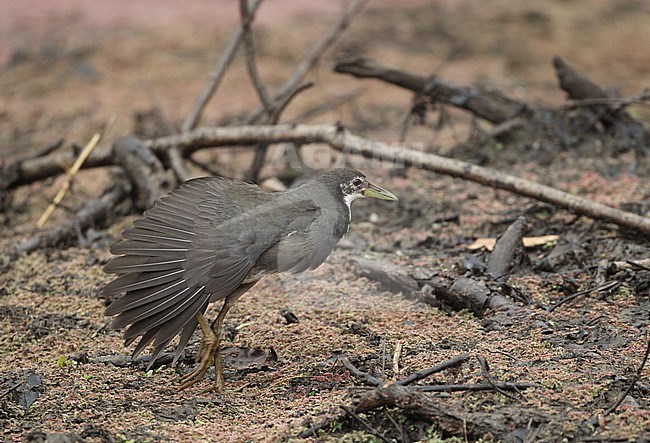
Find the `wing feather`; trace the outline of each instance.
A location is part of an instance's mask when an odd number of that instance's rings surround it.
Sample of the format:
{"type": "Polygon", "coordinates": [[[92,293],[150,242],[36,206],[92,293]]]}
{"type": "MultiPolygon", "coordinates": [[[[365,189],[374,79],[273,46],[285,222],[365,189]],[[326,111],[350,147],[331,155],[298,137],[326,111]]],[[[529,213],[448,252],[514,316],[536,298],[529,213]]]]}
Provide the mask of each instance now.
{"type": "Polygon", "coordinates": [[[123,240],[113,246],[110,251],[117,255],[105,267],[106,272],[118,274],[117,278],[106,286],[103,291],[107,295],[125,293],[106,309],[106,315],[115,315],[112,326],[116,328],[128,327],[124,334],[125,343],[129,345],[140,338],[133,355],[138,355],[148,344],[153,344],[152,362],[175,336],[181,334],[175,355],[176,361],[197,327],[196,314],[205,312],[210,301],[223,299],[238,288],[247,276],[261,252],[269,246],[257,243],[261,240],[251,233],[260,227],[243,223],[249,211],[264,205],[273,198],[255,186],[234,180],[219,178],[204,178],[189,181],[159,201],[123,233],[123,240]],[[233,225],[241,236],[226,236],[233,225]],[[249,202],[244,207],[237,202],[249,202]]]}

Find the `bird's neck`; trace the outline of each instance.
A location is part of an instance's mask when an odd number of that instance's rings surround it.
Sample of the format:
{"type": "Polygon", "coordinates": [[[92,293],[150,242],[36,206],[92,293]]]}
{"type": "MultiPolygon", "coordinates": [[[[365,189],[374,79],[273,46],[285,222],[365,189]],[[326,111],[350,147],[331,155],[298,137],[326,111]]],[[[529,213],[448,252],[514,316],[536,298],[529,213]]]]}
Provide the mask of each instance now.
{"type": "Polygon", "coordinates": [[[351,220],[351,203],[362,196],[358,195],[351,194],[349,195],[344,195],[344,201],[346,204],[348,211],[349,220],[351,220]]]}

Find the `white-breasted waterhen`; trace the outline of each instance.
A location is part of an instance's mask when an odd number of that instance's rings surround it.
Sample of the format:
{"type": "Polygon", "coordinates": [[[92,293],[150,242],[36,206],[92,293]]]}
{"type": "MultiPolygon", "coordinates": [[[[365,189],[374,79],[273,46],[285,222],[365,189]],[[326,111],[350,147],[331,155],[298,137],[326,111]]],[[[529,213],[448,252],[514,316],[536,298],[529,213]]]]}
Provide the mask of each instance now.
{"type": "Polygon", "coordinates": [[[150,343],[154,346],[150,366],[169,342],[179,334],[180,338],[176,348],[174,362],[178,359],[198,324],[205,336],[197,354],[198,367],[181,378],[180,390],[191,386],[202,379],[211,366],[215,365],[215,389],[222,392],[224,383],[220,352],[220,340],[223,321],[230,307],[265,275],[281,272],[299,273],[316,268],[323,263],[348,230],[351,217],[350,205],[356,198],[371,197],[393,201],[398,200],[392,193],[370,182],[362,172],[351,169],[334,169],[296,188],[276,193],[266,193],[255,185],[223,177],[206,177],[189,180],[159,201],[122,234],[123,239],[110,249],[116,256],[104,267],[105,272],[119,275],[102,290],[105,295],[114,296],[125,293],[106,309],[106,316],[115,316],[111,327],[118,329],[128,326],[124,334],[125,344],[129,345],[141,337],[133,353],[134,358],[150,343]],[[203,316],[209,303],[224,300],[222,309],[211,326],[203,316]]]}

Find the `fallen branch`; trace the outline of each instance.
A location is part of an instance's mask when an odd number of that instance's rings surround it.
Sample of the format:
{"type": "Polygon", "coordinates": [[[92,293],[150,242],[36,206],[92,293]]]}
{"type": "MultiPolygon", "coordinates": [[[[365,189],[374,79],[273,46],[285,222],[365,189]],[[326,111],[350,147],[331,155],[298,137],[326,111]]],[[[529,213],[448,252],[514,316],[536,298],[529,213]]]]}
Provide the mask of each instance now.
{"type": "Polygon", "coordinates": [[[381,380],[369,374],[358,369],[355,365],[351,363],[348,357],[344,356],[341,356],[337,358],[351,374],[365,384],[371,386],[379,386],[383,383],[381,380]]]}
{"type": "MultiPolygon", "coordinates": [[[[650,218],[644,217],[576,196],[560,190],[484,167],[438,155],[373,141],[354,135],[340,126],[332,125],[274,125],[270,126],[249,126],[210,128],[200,128],[190,132],[143,141],[143,144],[157,153],[162,153],[173,146],[178,146],[185,158],[198,150],[210,147],[241,145],[255,145],[259,143],[293,143],[297,144],[326,143],[343,153],[359,155],[383,162],[414,167],[465,179],[496,188],[502,189],[568,209],[578,214],[609,221],[641,232],[650,233],[650,218]]],[[[110,155],[103,149],[99,149],[94,152],[108,164],[112,164],[110,155]]],[[[42,162],[62,160],[58,155],[32,160],[42,162]]]]}
{"type": "Polygon", "coordinates": [[[116,162],[125,172],[133,187],[134,201],[137,208],[141,211],[151,208],[154,204],[165,192],[169,190],[169,182],[162,164],[154,154],[147,148],[136,137],[122,137],[115,142],[113,146],[113,150],[116,162]]]}
{"type": "MultiPolygon", "coordinates": [[[[636,120],[627,113],[624,102],[612,104],[595,104],[590,107],[594,114],[592,123],[599,121],[607,128],[617,144],[627,147],[632,147],[639,152],[648,149],[646,131],[642,123],[636,120]]],[[[561,88],[567,92],[570,99],[603,101],[612,98],[609,93],[594,82],[586,75],[576,69],[561,57],[555,57],[553,63],[561,88]]],[[[643,90],[638,96],[632,99],[643,98],[646,94],[643,90]]]]}
{"type": "Polygon", "coordinates": [[[338,61],[333,68],[335,72],[349,74],[359,78],[375,78],[412,91],[417,94],[427,96],[435,102],[452,105],[469,111],[477,116],[495,124],[502,123],[514,117],[526,108],[526,104],[506,96],[495,90],[488,90],[456,85],[446,82],[434,76],[425,77],[385,66],[377,62],[361,56],[356,55],[338,61]]]}
{"type": "Polygon", "coordinates": [[[453,282],[449,279],[437,276],[434,276],[428,280],[421,282],[430,287],[430,293],[424,292],[423,297],[424,301],[435,306],[441,305],[442,302],[457,311],[466,309],[471,311],[475,316],[482,317],[487,308],[493,311],[513,312],[517,307],[513,302],[501,295],[500,291],[492,289],[486,282],[463,276],[456,278],[453,282]]]}
{"type": "Polygon", "coordinates": [[[565,297],[559,301],[555,304],[547,308],[548,312],[552,312],[561,306],[583,295],[586,295],[595,292],[607,292],[614,293],[621,285],[621,281],[613,280],[596,287],[581,291],[575,293],[565,297]]]}
{"type": "Polygon", "coordinates": [[[396,383],[400,385],[405,386],[423,379],[431,375],[456,366],[460,365],[469,359],[471,355],[464,353],[446,361],[427,369],[416,372],[396,382],[396,383]]]}
{"type": "Polygon", "coordinates": [[[502,393],[501,391],[519,392],[526,389],[540,387],[541,385],[533,383],[527,383],[493,382],[489,383],[467,384],[446,384],[438,385],[416,386],[410,388],[422,392],[468,392],[491,391],[502,393]]]}
{"type": "MultiPolygon", "coordinates": [[[[512,436],[511,423],[507,423],[502,414],[494,414],[487,412],[470,412],[461,406],[450,403],[449,399],[432,397],[412,387],[407,387],[396,384],[385,386],[380,386],[363,395],[354,411],[358,413],[365,412],[382,407],[397,407],[407,414],[415,416],[435,425],[440,431],[454,435],[464,435],[474,439],[483,437],[489,434],[502,441],[509,441],[512,436]]],[[[529,412],[517,406],[517,420],[525,426],[529,412]]]]}
{"type": "Polygon", "coordinates": [[[80,233],[90,227],[99,225],[108,226],[119,214],[115,212],[115,207],[130,195],[130,186],[127,180],[115,180],[113,185],[105,191],[101,198],[96,198],[86,201],[72,219],[66,221],[51,229],[38,233],[30,239],[18,245],[17,252],[29,252],[44,247],[58,246],[69,242],[79,237],[80,233]]]}

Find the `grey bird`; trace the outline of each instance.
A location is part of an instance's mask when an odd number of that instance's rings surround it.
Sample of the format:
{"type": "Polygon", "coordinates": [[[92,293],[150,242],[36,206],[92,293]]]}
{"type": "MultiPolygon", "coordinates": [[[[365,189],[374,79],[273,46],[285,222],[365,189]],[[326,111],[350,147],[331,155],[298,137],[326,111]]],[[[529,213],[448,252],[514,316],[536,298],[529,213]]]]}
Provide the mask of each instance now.
{"type": "Polygon", "coordinates": [[[323,263],[348,230],[351,217],[350,204],[357,198],[370,197],[392,201],[398,200],[394,194],[370,182],[362,172],[351,169],[334,169],[296,188],[269,194],[253,184],[222,177],[206,177],[189,180],[160,200],[128,229],[122,233],[123,239],[110,248],[115,256],[105,266],[104,271],[119,276],[102,289],[106,296],[113,297],[124,294],[107,307],[105,314],[113,317],[112,326],[116,330],[128,326],[124,334],[125,347],[140,338],[133,352],[133,358],[139,354],[151,343],[154,348],[149,367],[173,338],[180,335],[174,358],[176,362],[198,325],[204,336],[196,358],[198,366],[181,378],[180,390],[201,381],[211,366],[215,365],[215,390],[223,392],[224,383],[220,352],[220,340],[223,321],[232,305],[265,275],[283,272],[299,273],[316,268],[323,263]],[[204,315],[209,304],[221,300],[224,304],[214,322],[210,325],[204,315]]]}

